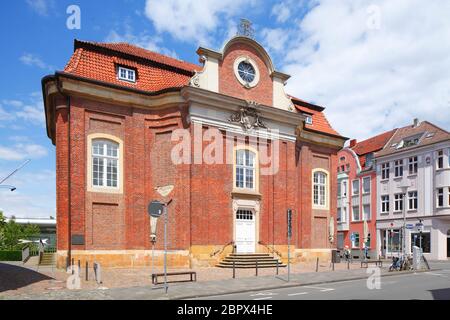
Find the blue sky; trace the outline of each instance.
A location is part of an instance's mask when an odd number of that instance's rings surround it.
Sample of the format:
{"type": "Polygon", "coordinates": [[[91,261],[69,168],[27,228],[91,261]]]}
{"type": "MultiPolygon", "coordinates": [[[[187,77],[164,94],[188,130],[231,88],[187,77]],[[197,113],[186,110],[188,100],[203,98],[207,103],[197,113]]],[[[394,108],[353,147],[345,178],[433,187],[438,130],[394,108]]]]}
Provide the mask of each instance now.
{"type": "Polygon", "coordinates": [[[40,82],[43,76],[62,69],[73,51],[74,38],[95,41],[125,41],[184,60],[197,62],[196,48],[200,45],[219,50],[225,41],[236,33],[236,27],[240,17],[250,18],[254,25],[256,39],[268,49],[277,68],[292,75],[287,87],[289,93],[324,106],[330,122],[343,135],[360,139],[409,123],[415,117],[431,121],[446,129],[450,129],[450,1],[388,0],[367,1],[363,0],[348,1],[290,0],[263,1],[211,0],[207,1],[187,0],[126,0],[106,1],[19,0],[2,3],[0,24],[2,72],[0,98],[0,178],[29,158],[30,163],[6,183],[15,185],[18,189],[13,193],[0,188],[0,207],[7,215],[26,216],[55,216],[55,162],[54,147],[46,136],[40,82]],[[81,12],[81,30],[70,30],[66,27],[67,7],[72,4],[79,5],[81,12]]]}

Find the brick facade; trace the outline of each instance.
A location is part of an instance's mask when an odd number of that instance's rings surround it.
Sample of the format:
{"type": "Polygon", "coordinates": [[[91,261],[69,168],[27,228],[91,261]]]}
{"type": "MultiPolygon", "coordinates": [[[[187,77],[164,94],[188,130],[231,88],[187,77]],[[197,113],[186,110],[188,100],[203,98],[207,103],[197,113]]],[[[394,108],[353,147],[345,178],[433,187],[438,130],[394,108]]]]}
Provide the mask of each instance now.
{"type": "MultiPolygon", "coordinates": [[[[170,195],[168,234],[170,254],[169,261],[173,266],[213,265],[231,249],[227,249],[217,256],[212,254],[234,239],[233,228],[233,201],[237,196],[233,192],[233,164],[172,164],[171,153],[175,143],[171,139],[174,129],[187,129],[194,137],[194,126],[189,119],[190,105],[184,101],[179,91],[144,96],[141,92],[127,92],[123,95],[120,88],[108,88],[101,84],[86,83],[83,78],[61,80],[67,82],[61,89],[45,96],[49,135],[56,145],[58,264],[62,267],[67,256],[84,261],[99,261],[105,266],[132,266],[148,264],[151,250],[149,217],[146,208],[150,200],[162,198],[155,192],[156,187],[171,184],[176,186],[170,195]],[[123,160],[121,188],[119,192],[109,193],[89,189],[88,173],[90,169],[88,155],[89,137],[94,134],[112,136],[123,142],[123,160]],[[86,94],[77,94],[83,84],[89,88],[86,94]],[[142,100],[142,106],[126,101],[133,98],[142,100]],[[74,244],[74,238],[84,239],[83,244],[74,244]],[[70,87],[71,81],[81,85],[70,87]]],[[[274,175],[260,175],[258,195],[242,195],[259,201],[257,251],[264,252],[272,245],[285,255],[287,248],[286,231],[287,227],[286,212],[288,208],[293,209],[293,250],[299,262],[320,255],[328,257],[330,249],[337,246],[329,241],[329,226],[331,219],[335,219],[335,208],[337,151],[341,146],[298,139],[297,141],[279,140],[279,171],[274,175]],[[318,167],[329,173],[329,208],[322,210],[312,210],[312,170],[318,167]]],[[[219,66],[219,86],[221,94],[272,106],[273,86],[268,67],[255,49],[237,43],[229,48],[219,66]],[[235,78],[231,65],[236,57],[245,53],[258,63],[260,82],[255,88],[245,89],[235,78]]],[[[157,228],[157,262],[161,262],[163,223],[161,218],[157,228]]],[[[194,159],[195,144],[192,140],[190,158],[194,159]]],[[[312,133],[327,142],[327,134],[312,133]]],[[[53,78],[45,85],[49,93],[53,78]]],[[[221,130],[225,154],[225,131],[221,130]]],[[[203,141],[204,149],[210,144],[203,141]]],[[[204,132],[209,125],[203,125],[204,132]]]]}

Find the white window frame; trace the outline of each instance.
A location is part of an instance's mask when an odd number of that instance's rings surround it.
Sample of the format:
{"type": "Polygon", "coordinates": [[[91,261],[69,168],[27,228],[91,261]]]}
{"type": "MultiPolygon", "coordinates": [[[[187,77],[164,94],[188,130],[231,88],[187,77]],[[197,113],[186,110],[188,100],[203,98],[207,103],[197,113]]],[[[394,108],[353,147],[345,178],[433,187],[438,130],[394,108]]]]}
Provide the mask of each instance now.
{"type": "Polygon", "coordinates": [[[341,191],[342,192],[341,195],[343,197],[347,197],[348,189],[347,191],[348,182],[349,181],[345,180],[343,182],[342,180],[341,191]]]}
{"type": "Polygon", "coordinates": [[[361,180],[363,181],[362,184],[362,190],[363,194],[370,194],[371,192],[371,177],[369,176],[367,177],[365,177],[361,180]],[[368,191],[366,191],[364,187],[367,180],[368,180],[368,191]]]}
{"type": "Polygon", "coordinates": [[[342,209],[341,213],[341,222],[344,223],[348,220],[346,219],[347,215],[347,207],[345,206],[340,208],[342,209]]]}
{"type": "Polygon", "coordinates": [[[92,139],[92,149],[91,153],[92,163],[91,167],[92,173],[92,181],[91,181],[93,188],[118,189],[120,183],[119,178],[120,180],[120,146],[117,142],[105,139],[92,139]],[[115,175],[116,177],[115,181],[115,185],[108,185],[109,180],[114,181],[108,178],[108,161],[115,161],[116,165],[115,164],[116,171],[115,175]],[[96,159],[98,159],[99,163],[98,165],[103,167],[103,175],[101,179],[95,179],[95,173],[94,168],[96,159]],[[96,144],[100,144],[103,154],[98,154],[94,153],[94,149],[96,144]],[[108,153],[108,146],[115,148],[116,154],[115,156],[106,154],[108,153]],[[94,181],[96,180],[102,184],[95,184],[94,181]]]}
{"type": "Polygon", "coordinates": [[[363,210],[362,211],[362,216],[364,221],[370,221],[371,219],[371,205],[369,204],[366,204],[362,205],[363,210]],[[366,212],[365,208],[367,208],[368,206],[368,212],[366,212]]]}
{"type": "Polygon", "coordinates": [[[337,207],[337,212],[336,216],[337,214],[337,219],[339,223],[340,223],[344,222],[342,220],[342,209],[341,207],[337,207]]]}
{"type": "Polygon", "coordinates": [[[394,177],[396,178],[403,177],[403,159],[399,159],[394,161],[394,177]]]}
{"type": "Polygon", "coordinates": [[[388,162],[381,164],[381,180],[389,180],[390,174],[390,163],[388,162]]]}
{"type": "Polygon", "coordinates": [[[135,69],[127,68],[122,66],[118,66],[118,73],[117,75],[119,80],[128,81],[126,82],[131,82],[135,83],[136,81],[136,71],[135,69]],[[122,72],[125,72],[125,76],[122,76],[122,72]]]}
{"type": "Polygon", "coordinates": [[[418,208],[418,192],[415,190],[411,191],[408,191],[407,205],[408,211],[416,211],[418,208]],[[411,202],[412,200],[414,204],[414,199],[415,201],[415,207],[411,207],[411,202]]]}
{"type": "Polygon", "coordinates": [[[352,180],[352,196],[357,196],[359,195],[360,183],[359,179],[354,179],[356,180],[352,180]],[[357,188],[355,188],[355,181],[357,184],[357,188]]]}
{"type": "Polygon", "coordinates": [[[403,194],[401,193],[397,193],[395,194],[394,195],[394,213],[398,213],[403,211],[403,194]]]}
{"type": "Polygon", "coordinates": [[[390,209],[390,196],[388,195],[381,195],[381,207],[380,209],[382,214],[384,214],[389,213],[390,209]]]}
{"type": "Polygon", "coordinates": [[[444,169],[444,150],[438,150],[437,153],[436,163],[436,167],[438,170],[443,169],[444,169]],[[440,164],[441,161],[441,166],[440,164]]]}
{"type": "Polygon", "coordinates": [[[418,171],[418,156],[413,156],[408,158],[408,175],[416,175],[418,171]],[[410,169],[412,168],[413,170],[410,169]]]}
{"type": "Polygon", "coordinates": [[[313,124],[313,120],[312,116],[308,115],[306,115],[305,122],[306,124],[311,125],[313,124]]]}
{"type": "Polygon", "coordinates": [[[250,190],[257,191],[257,176],[258,172],[257,168],[258,164],[258,157],[256,152],[248,148],[239,148],[241,149],[236,149],[234,161],[234,188],[238,190],[250,190]],[[243,176],[242,187],[238,186],[239,182],[238,176],[238,172],[239,168],[243,170],[243,176]],[[246,161],[250,154],[254,155],[253,156],[253,163],[246,166],[246,161]],[[240,153],[244,153],[243,160],[243,164],[238,164],[238,157],[240,153]],[[252,187],[247,187],[247,182],[250,177],[249,172],[251,173],[252,179],[252,187]]]}
{"type": "Polygon", "coordinates": [[[354,205],[356,206],[352,206],[352,220],[353,222],[357,222],[361,221],[361,210],[359,205],[354,205]],[[355,209],[356,207],[358,212],[358,216],[357,218],[359,219],[355,219],[355,209]]]}
{"type": "Polygon", "coordinates": [[[313,207],[320,209],[329,209],[329,196],[328,198],[329,192],[329,173],[322,169],[314,169],[312,173],[312,193],[313,207]],[[320,176],[324,176],[324,180],[322,183],[320,180],[320,176]],[[316,197],[316,186],[317,188],[317,200],[316,197]],[[316,183],[316,174],[318,178],[316,183]]]}
{"type": "Polygon", "coordinates": [[[436,207],[439,208],[443,208],[445,206],[444,201],[445,201],[444,188],[437,188],[436,191],[436,207]],[[442,205],[439,205],[439,197],[442,196],[442,205]]]}

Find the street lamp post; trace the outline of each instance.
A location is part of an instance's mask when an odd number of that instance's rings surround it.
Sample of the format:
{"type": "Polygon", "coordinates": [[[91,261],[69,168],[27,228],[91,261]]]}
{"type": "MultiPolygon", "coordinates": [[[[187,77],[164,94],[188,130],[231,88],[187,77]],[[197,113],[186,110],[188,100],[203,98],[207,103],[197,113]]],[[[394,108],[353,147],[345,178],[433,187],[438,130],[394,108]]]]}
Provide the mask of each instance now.
{"type": "Polygon", "coordinates": [[[402,193],[403,219],[402,240],[402,256],[403,260],[405,259],[406,255],[406,203],[406,199],[407,191],[410,186],[410,184],[408,180],[403,180],[399,187],[401,189],[402,193]]]}
{"type": "Polygon", "coordinates": [[[11,185],[0,185],[0,188],[5,188],[10,189],[11,192],[15,191],[16,189],[17,188],[11,185]]]}

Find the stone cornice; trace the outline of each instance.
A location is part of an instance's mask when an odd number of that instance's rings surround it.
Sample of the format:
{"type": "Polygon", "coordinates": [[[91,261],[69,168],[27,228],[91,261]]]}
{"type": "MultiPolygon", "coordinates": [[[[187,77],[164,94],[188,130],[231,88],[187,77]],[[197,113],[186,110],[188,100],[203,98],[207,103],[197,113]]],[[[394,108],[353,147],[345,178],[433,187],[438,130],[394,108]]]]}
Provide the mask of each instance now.
{"type": "MultiPolygon", "coordinates": [[[[198,88],[190,87],[184,87],[181,91],[181,95],[188,103],[195,102],[196,104],[211,108],[217,108],[234,112],[238,110],[242,107],[246,107],[249,103],[245,100],[221,94],[198,88]]],[[[274,121],[294,126],[302,125],[306,117],[302,114],[263,105],[258,105],[257,109],[260,113],[261,117],[274,121]]]]}

